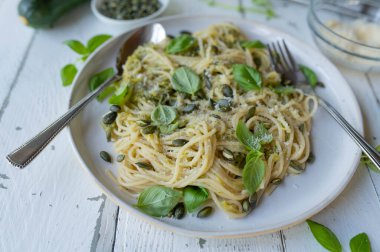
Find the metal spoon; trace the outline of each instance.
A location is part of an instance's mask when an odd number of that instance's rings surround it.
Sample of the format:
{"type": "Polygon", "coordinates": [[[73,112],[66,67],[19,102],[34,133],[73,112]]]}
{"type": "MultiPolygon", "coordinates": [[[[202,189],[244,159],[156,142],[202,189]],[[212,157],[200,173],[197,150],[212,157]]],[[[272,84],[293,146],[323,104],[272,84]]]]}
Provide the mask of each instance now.
{"type": "Polygon", "coordinates": [[[116,60],[116,66],[117,73],[107,81],[101,85],[95,90],[84,97],[57,120],[51,124],[41,132],[24,144],[9,154],[6,157],[9,162],[16,167],[23,168],[27,166],[48,144],[77,114],[91,101],[106,87],[112,83],[121,79],[123,70],[123,65],[128,58],[138,46],[147,42],[158,43],[167,37],[164,27],[158,23],[154,23],[142,27],[132,32],[132,33],[124,43],[116,60]]]}

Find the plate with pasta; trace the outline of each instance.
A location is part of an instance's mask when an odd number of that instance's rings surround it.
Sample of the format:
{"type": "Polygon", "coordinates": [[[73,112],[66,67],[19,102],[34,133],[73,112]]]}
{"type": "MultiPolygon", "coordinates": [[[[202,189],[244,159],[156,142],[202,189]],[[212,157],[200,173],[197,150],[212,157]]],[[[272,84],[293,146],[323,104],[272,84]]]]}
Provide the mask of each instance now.
{"type": "MultiPolygon", "coordinates": [[[[172,17],[159,20],[167,31],[167,38],[157,44],[146,43],[138,47],[124,64],[123,78],[106,89],[69,127],[70,139],[82,164],[109,198],[132,214],[163,228],[192,236],[209,237],[240,237],[268,233],[294,225],[314,215],[335,199],[348,183],[356,168],[361,152],[326,112],[319,108],[317,98],[301,90],[298,85],[310,85],[322,96],[331,102],[358,130],[362,132],[362,119],[355,97],[338,70],[320,53],[289,35],[259,23],[233,18],[203,17],[172,17]],[[265,44],[284,38],[300,66],[300,83],[290,83],[275,71],[265,44]]],[[[112,39],[98,50],[87,62],[75,80],[70,106],[88,93],[88,86],[82,83],[91,83],[95,76],[102,79],[114,61],[120,46],[130,33],[127,32],[112,39]]]]}

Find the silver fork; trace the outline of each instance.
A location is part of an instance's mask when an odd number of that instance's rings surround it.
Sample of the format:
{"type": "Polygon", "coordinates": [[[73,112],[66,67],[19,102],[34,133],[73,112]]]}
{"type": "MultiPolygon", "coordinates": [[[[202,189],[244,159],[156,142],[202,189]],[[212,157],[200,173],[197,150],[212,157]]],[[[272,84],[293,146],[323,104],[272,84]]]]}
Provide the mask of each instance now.
{"type": "MultiPolygon", "coordinates": [[[[370,145],[344,118],[335,108],[326,101],[316,94],[313,89],[306,90],[302,88],[306,93],[311,93],[316,96],[320,105],[336,120],[358,145],[373,163],[380,172],[380,155],[375,148],[370,145]]],[[[276,71],[280,73],[285,79],[293,83],[297,83],[297,77],[298,67],[284,40],[274,42],[267,45],[271,60],[274,67],[276,71]]]]}

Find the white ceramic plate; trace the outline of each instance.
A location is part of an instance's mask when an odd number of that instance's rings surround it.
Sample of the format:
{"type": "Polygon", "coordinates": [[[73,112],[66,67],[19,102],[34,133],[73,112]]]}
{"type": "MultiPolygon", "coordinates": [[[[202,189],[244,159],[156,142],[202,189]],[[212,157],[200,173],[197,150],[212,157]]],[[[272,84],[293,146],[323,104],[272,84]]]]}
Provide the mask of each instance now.
{"type": "MultiPolygon", "coordinates": [[[[122,192],[106,173],[106,169],[112,169],[117,175],[116,164],[111,165],[104,162],[98,155],[102,149],[114,154],[112,144],[106,142],[104,133],[100,124],[101,116],[108,111],[109,105],[105,102],[101,103],[94,101],[72,122],[69,129],[71,141],[75,151],[86,170],[107,195],[130,213],[135,215],[160,227],[187,235],[201,237],[236,237],[249,236],[272,232],[295,224],[305,220],[318,212],[335,199],[348,183],[357,166],[361,152],[346,134],[324,110],[320,107],[313,120],[312,141],[313,151],[316,157],[315,162],[307,167],[306,171],[302,174],[297,176],[288,176],[285,180],[270,196],[265,198],[261,203],[248,217],[241,219],[230,219],[220,211],[216,211],[212,216],[206,219],[199,219],[189,214],[182,220],[178,220],[167,218],[151,218],[133,207],[135,200],[122,192]]],[[[322,55],[314,49],[289,35],[259,23],[234,18],[193,16],[194,17],[172,17],[159,20],[169,34],[177,35],[181,29],[195,31],[205,28],[210,25],[222,22],[232,22],[241,28],[243,32],[253,39],[259,39],[267,42],[279,39],[285,39],[298,62],[306,65],[315,70],[319,77],[327,87],[319,90],[320,95],[333,104],[358,131],[362,132],[362,119],[356,99],[349,86],[335,67],[322,55]]],[[[113,66],[115,57],[121,44],[129,34],[127,33],[114,38],[98,50],[88,61],[76,78],[70,102],[70,107],[88,92],[88,81],[91,75],[107,67],[113,66]]]]}

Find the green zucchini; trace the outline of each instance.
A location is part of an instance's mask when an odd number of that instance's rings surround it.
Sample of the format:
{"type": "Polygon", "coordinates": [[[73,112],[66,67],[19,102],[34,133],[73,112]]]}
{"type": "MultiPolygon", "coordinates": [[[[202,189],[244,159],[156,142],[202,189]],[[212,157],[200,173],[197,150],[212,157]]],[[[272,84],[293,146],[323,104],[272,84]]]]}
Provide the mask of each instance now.
{"type": "Polygon", "coordinates": [[[21,19],[23,23],[29,26],[36,28],[48,28],[52,27],[55,22],[65,13],[76,6],[88,0],[21,0],[18,6],[18,12],[21,19]]]}

